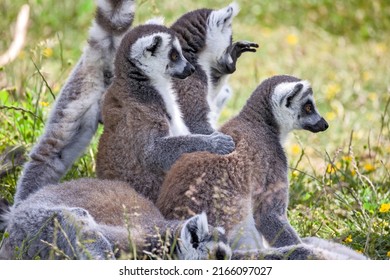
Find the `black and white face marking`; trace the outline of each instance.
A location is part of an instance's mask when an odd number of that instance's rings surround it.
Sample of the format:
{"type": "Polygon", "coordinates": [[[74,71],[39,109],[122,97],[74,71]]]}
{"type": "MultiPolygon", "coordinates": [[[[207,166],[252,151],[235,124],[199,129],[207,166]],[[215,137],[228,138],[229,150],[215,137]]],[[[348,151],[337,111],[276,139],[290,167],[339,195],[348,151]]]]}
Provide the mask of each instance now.
{"type": "Polygon", "coordinates": [[[282,135],[286,137],[287,133],[295,129],[304,129],[315,133],[317,132],[324,131],[328,128],[328,124],[326,121],[318,112],[314,102],[313,93],[309,82],[305,81],[301,81],[297,82],[290,82],[282,83],[276,86],[273,93],[272,98],[273,112],[280,128],[282,135]]]}
{"type": "Polygon", "coordinates": [[[226,259],[230,259],[232,253],[226,237],[225,232],[222,228],[214,228],[208,225],[207,221],[207,217],[205,213],[192,217],[185,223],[181,231],[179,243],[177,247],[177,254],[179,259],[216,259],[221,260],[226,259]]]}
{"type": "Polygon", "coordinates": [[[184,79],[193,73],[195,69],[183,56],[181,47],[178,39],[170,34],[161,32],[156,32],[154,34],[140,38],[134,43],[131,49],[130,59],[148,76],[153,80],[158,79],[162,76],[166,76],[184,79]]]}

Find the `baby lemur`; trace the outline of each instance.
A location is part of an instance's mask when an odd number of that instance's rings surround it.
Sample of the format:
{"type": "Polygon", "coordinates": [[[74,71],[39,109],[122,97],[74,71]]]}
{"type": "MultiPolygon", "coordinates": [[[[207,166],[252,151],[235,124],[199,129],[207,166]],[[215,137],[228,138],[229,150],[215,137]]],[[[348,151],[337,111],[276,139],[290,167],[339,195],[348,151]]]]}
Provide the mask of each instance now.
{"type": "MultiPolygon", "coordinates": [[[[287,160],[282,144],[288,133],[295,129],[303,129],[313,132],[325,131],[329,125],[319,114],[315,106],[312,90],[309,83],[291,76],[274,76],[261,83],[251,96],[239,114],[221,127],[221,132],[232,136],[236,144],[235,152],[224,156],[211,154],[206,152],[186,154],[179,158],[167,174],[162,187],[156,204],[166,218],[186,218],[200,211],[206,211],[211,224],[224,227],[233,250],[255,250],[263,247],[262,238],[272,247],[281,247],[301,245],[302,241],[287,219],[288,191],[287,160]]],[[[306,249],[297,258],[311,255],[306,249]]]]}
{"type": "Polygon", "coordinates": [[[100,117],[100,104],[103,94],[111,83],[113,72],[113,63],[116,51],[124,35],[129,29],[133,21],[135,6],[135,0],[98,0],[96,14],[89,33],[88,44],[74,69],[62,88],[45,126],[45,131],[30,153],[30,160],[25,165],[21,176],[18,181],[17,191],[14,200],[17,204],[43,184],[58,183],[81,153],[86,149],[96,131],[100,117]]]}
{"type": "Polygon", "coordinates": [[[218,132],[209,135],[191,134],[184,122],[173,86],[173,77],[183,79],[192,74],[195,69],[183,56],[180,44],[174,31],[161,25],[148,24],[137,28],[138,32],[143,32],[143,37],[139,39],[137,33],[130,34],[118,50],[115,62],[115,74],[113,82],[106,93],[102,111],[104,126],[104,131],[99,142],[97,161],[97,176],[106,179],[117,179],[126,181],[140,193],[155,201],[166,172],[170,169],[171,165],[184,153],[199,151],[206,151],[219,154],[228,154],[234,149],[234,143],[231,137],[218,132]]]}

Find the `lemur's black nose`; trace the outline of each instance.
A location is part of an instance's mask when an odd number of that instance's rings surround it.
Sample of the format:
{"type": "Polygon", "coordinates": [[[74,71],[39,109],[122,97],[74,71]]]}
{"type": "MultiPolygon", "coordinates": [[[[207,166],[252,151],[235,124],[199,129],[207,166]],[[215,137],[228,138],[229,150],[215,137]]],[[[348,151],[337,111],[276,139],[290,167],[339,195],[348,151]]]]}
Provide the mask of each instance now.
{"type": "Polygon", "coordinates": [[[329,125],[326,120],[322,117],[320,122],[322,123],[322,127],[323,127],[322,131],[325,131],[329,126],[329,125]]]}

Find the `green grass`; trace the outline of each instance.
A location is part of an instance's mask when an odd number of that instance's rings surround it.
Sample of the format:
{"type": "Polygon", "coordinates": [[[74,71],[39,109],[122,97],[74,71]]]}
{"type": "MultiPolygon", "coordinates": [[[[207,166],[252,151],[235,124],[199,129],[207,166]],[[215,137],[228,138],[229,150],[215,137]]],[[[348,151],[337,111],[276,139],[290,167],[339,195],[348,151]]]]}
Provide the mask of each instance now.
{"type": "MultiPolygon", "coordinates": [[[[221,124],[238,112],[260,81],[274,74],[290,74],[311,81],[319,109],[330,125],[328,130],[318,135],[299,130],[288,139],[285,148],[289,156],[291,192],[289,215],[292,224],[303,237],[315,235],[325,238],[334,239],[366,254],[374,259],[388,259],[390,252],[390,212],[384,208],[390,202],[390,76],[390,6],[387,1],[350,1],[310,0],[260,1],[238,0],[241,10],[233,25],[235,40],[245,39],[260,43],[260,48],[256,54],[244,54],[237,65],[237,71],[229,78],[235,94],[222,114],[221,124]]],[[[30,150],[42,131],[53,101],[82,51],[94,8],[93,0],[76,2],[45,0],[29,0],[32,10],[27,44],[17,60],[0,70],[0,152],[10,145],[21,145],[30,150]]],[[[153,16],[163,15],[169,24],[186,11],[202,7],[218,8],[227,5],[228,1],[163,1],[148,0],[139,2],[135,24],[141,23],[153,16]]],[[[3,16],[0,20],[0,50],[5,50],[12,38],[11,32],[19,7],[26,1],[16,0],[3,0],[0,5],[3,16]]],[[[89,176],[94,176],[97,135],[85,155],[74,166],[65,179],[89,176]]],[[[19,168],[0,181],[0,195],[11,201],[21,169],[19,168]]]]}

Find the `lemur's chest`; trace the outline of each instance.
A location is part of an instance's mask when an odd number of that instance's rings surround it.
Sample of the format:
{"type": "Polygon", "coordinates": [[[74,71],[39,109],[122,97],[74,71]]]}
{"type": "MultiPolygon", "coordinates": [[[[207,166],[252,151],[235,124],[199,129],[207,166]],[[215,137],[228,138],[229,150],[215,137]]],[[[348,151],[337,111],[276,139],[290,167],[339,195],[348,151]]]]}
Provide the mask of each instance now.
{"type": "Polygon", "coordinates": [[[182,112],[177,101],[176,95],[172,88],[171,84],[168,84],[163,87],[159,88],[159,92],[164,102],[165,110],[167,117],[169,125],[169,137],[174,137],[178,136],[189,135],[190,132],[184,121],[182,112]]]}

